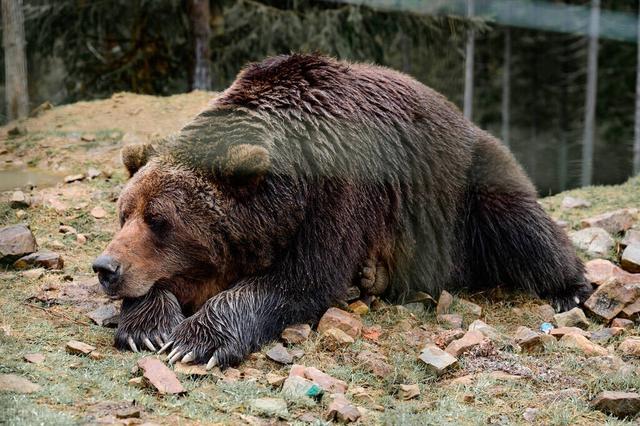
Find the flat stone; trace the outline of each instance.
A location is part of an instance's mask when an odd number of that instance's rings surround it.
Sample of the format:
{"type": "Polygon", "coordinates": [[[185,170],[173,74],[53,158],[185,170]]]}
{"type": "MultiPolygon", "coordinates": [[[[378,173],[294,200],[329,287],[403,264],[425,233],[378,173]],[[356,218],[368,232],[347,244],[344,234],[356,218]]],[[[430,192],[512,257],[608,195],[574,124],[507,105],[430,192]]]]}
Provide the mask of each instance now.
{"type": "Polygon", "coordinates": [[[554,315],[554,319],[558,327],[574,327],[587,328],[590,324],[584,313],[581,309],[576,307],[567,312],[559,313],[554,315]]]}
{"type": "Polygon", "coordinates": [[[0,374],[0,392],[10,392],[14,393],[27,394],[37,392],[41,389],[41,386],[34,383],[20,376],[13,374],[0,374]]]}
{"type": "Polygon", "coordinates": [[[44,362],[46,357],[42,354],[38,353],[33,353],[31,354],[25,354],[23,358],[28,362],[31,363],[36,364],[40,364],[44,362]]]}
{"type": "Polygon", "coordinates": [[[599,227],[604,229],[611,234],[621,233],[631,228],[636,219],[638,213],[638,209],[632,208],[626,208],[618,210],[604,213],[590,218],[584,219],[580,222],[581,227],[585,228],[588,227],[599,227]]]}
{"type": "Polygon", "coordinates": [[[34,252],[38,249],[36,241],[30,229],[26,225],[20,224],[4,227],[0,229],[0,261],[3,262],[11,261],[15,259],[34,252]]]}
{"type": "Polygon", "coordinates": [[[560,340],[560,344],[565,347],[576,349],[586,356],[588,357],[599,356],[604,356],[608,355],[608,351],[604,348],[596,344],[591,342],[585,337],[580,335],[574,334],[568,334],[563,336],[560,340]]]}
{"type": "Polygon", "coordinates": [[[592,206],[589,201],[582,199],[569,196],[565,196],[561,203],[561,209],[569,209],[584,208],[592,206]]]}
{"type": "Polygon", "coordinates": [[[592,402],[592,406],[598,410],[622,418],[636,416],[640,410],[640,394],[633,392],[604,391],[597,395],[595,399],[592,402]]]}
{"type": "Polygon", "coordinates": [[[640,337],[627,337],[618,347],[618,351],[620,351],[623,355],[627,355],[636,357],[640,357],[640,337]]]}
{"type": "Polygon", "coordinates": [[[276,362],[283,364],[291,364],[293,361],[293,357],[281,343],[277,343],[270,349],[266,352],[266,356],[270,359],[276,362]]]}
{"type": "Polygon", "coordinates": [[[465,299],[458,299],[457,304],[456,310],[463,311],[458,313],[462,314],[466,318],[472,318],[476,319],[482,316],[482,308],[478,305],[472,302],[465,299]]]}
{"type": "Polygon", "coordinates": [[[265,376],[267,383],[271,386],[275,387],[279,387],[283,384],[287,377],[274,373],[267,373],[265,376]]]}
{"type": "Polygon", "coordinates": [[[454,356],[444,351],[434,344],[427,344],[422,350],[419,358],[426,366],[428,370],[438,376],[442,375],[448,370],[456,365],[458,361],[454,356]]]}
{"type": "Polygon", "coordinates": [[[347,312],[337,308],[329,308],[320,320],[317,329],[320,334],[329,329],[334,328],[341,330],[355,340],[360,334],[362,329],[362,320],[347,312]]]}
{"type": "Polygon", "coordinates": [[[453,356],[458,357],[466,352],[479,345],[485,338],[483,334],[477,331],[468,331],[462,338],[455,340],[449,344],[445,350],[447,352],[453,356]]]}
{"type": "Polygon", "coordinates": [[[361,416],[360,411],[353,405],[349,402],[343,394],[333,394],[331,403],[329,405],[326,416],[326,419],[330,421],[336,420],[345,423],[357,421],[361,416]]]}
{"type": "Polygon", "coordinates": [[[634,325],[634,323],[632,320],[620,318],[615,318],[611,323],[611,327],[617,328],[628,329],[633,329],[634,325]]]}
{"type": "Polygon", "coordinates": [[[376,376],[382,378],[386,377],[392,373],[393,373],[394,369],[391,365],[386,362],[387,358],[383,355],[369,351],[361,351],[356,358],[363,366],[376,376]]]}
{"type": "Polygon", "coordinates": [[[610,328],[603,328],[597,331],[591,333],[590,340],[597,342],[605,342],[612,338],[621,335],[624,330],[618,327],[612,327],[610,328]]]}
{"type": "Polygon", "coordinates": [[[13,209],[23,209],[29,207],[31,203],[29,196],[22,191],[15,191],[12,195],[10,201],[10,207],[13,209]]]}
{"type": "Polygon", "coordinates": [[[285,400],[280,398],[259,398],[251,400],[249,404],[252,409],[253,410],[260,414],[269,416],[286,417],[288,416],[287,404],[285,400]]]}
{"type": "Polygon", "coordinates": [[[311,331],[311,327],[307,324],[297,324],[285,328],[281,335],[281,339],[288,344],[299,344],[307,340],[309,336],[311,331]]]}
{"type": "Polygon", "coordinates": [[[180,362],[176,362],[173,367],[175,373],[187,376],[194,376],[196,377],[201,376],[205,376],[209,375],[209,371],[207,370],[205,365],[188,364],[180,362]]]}
{"type": "Polygon", "coordinates": [[[621,267],[625,270],[632,273],[636,273],[640,272],[640,243],[627,246],[624,250],[621,257],[621,267]]]}
{"type": "Polygon", "coordinates": [[[101,219],[106,217],[107,215],[107,213],[105,209],[99,206],[95,206],[90,212],[91,216],[92,216],[97,219],[101,219]]]}
{"type": "Polygon", "coordinates": [[[177,378],[174,372],[169,369],[163,362],[156,358],[150,357],[145,357],[137,361],[138,367],[143,370],[143,377],[161,394],[181,394],[186,393],[186,391],[177,378]]]}
{"type": "Polygon", "coordinates": [[[554,309],[551,305],[547,304],[543,304],[536,307],[536,311],[538,315],[542,318],[543,321],[547,322],[551,322],[554,320],[554,316],[556,313],[554,309]]]}
{"type": "Polygon", "coordinates": [[[60,225],[59,228],[59,232],[63,234],[70,234],[74,235],[77,234],[77,230],[72,226],[68,225],[60,225]]]}
{"type": "Polygon", "coordinates": [[[438,323],[443,325],[445,328],[454,329],[461,328],[463,323],[463,317],[457,314],[440,314],[442,315],[437,315],[437,319],[438,323]]]}
{"type": "Polygon", "coordinates": [[[640,230],[633,229],[629,229],[625,234],[622,240],[620,241],[619,245],[621,248],[625,248],[630,245],[640,245],[640,230]]]}
{"type": "Polygon", "coordinates": [[[116,411],[115,414],[116,418],[123,419],[136,418],[140,418],[141,416],[141,412],[142,410],[138,407],[131,406],[129,407],[123,408],[116,411]]]}
{"type": "Polygon", "coordinates": [[[572,232],[569,235],[573,245],[593,256],[608,256],[614,245],[614,241],[610,234],[604,229],[596,227],[586,228],[578,231],[572,232]]]}
{"type": "Polygon", "coordinates": [[[36,280],[40,278],[44,275],[44,268],[36,268],[34,269],[26,270],[22,272],[21,271],[21,276],[27,279],[32,280],[36,280]]]}
{"type": "Polygon", "coordinates": [[[453,302],[453,296],[447,291],[443,290],[440,295],[436,309],[436,314],[439,315],[448,314],[450,310],[451,306],[453,302]]]}
{"type": "Polygon", "coordinates": [[[106,326],[107,324],[111,325],[111,319],[117,315],[117,310],[115,306],[111,304],[107,304],[101,306],[90,312],[87,315],[93,322],[100,326],[106,326]]]}
{"type": "Polygon", "coordinates": [[[403,400],[410,400],[415,398],[420,395],[420,387],[416,384],[400,384],[398,392],[398,396],[403,400]]]}
{"type": "Polygon", "coordinates": [[[620,316],[627,319],[631,319],[635,320],[639,318],[640,318],[640,299],[639,299],[634,302],[629,304],[630,305],[625,306],[620,314],[620,316]]]}
{"type": "Polygon", "coordinates": [[[305,378],[295,375],[290,375],[284,382],[282,388],[281,393],[296,397],[309,397],[313,398],[322,395],[323,390],[320,386],[305,378]]]}
{"type": "Polygon", "coordinates": [[[84,174],[76,174],[72,175],[69,175],[64,177],[64,182],[67,183],[72,183],[72,182],[84,180],[85,177],[84,174]]]}
{"type": "Polygon", "coordinates": [[[68,353],[73,354],[87,355],[96,349],[94,346],[78,341],[72,340],[67,342],[65,348],[68,353]]]}
{"type": "Polygon", "coordinates": [[[537,352],[543,352],[549,344],[556,341],[553,336],[537,332],[521,325],[516,331],[515,338],[516,343],[526,352],[532,353],[537,352]]]}
{"type": "Polygon", "coordinates": [[[89,133],[85,134],[84,133],[81,137],[81,140],[84,141],[91,142],[96,140],[96,138],[95,134],[89,133]]]}
{"type": "Polygon", "coordinates": [[[559,340],[563,336],[569,334],[577,334],[585,337],[590,339],[591,333],[581,329],[577,327],[558,327],[550,330],[549,334],[559,340]]]}
{"type": "Polygon", "coordinates": [[[100,352],[95,350],[88,354],[90,359],[95,360],[101,360],[105,358],[105,356],[100,352]]]}
{"type": "Polygon", "coordinates": [[[26,269],[33,266],[46,268],[47,269],[61,270],[64,266],[64,260],[60,254],[44,249],[22,257],[14,262],[13,266],[17,269],[26,269]]]}
{"type": "Polygon", "coordinates": [[[503,340],[504,336],[493,327],[490,326],[481,320],[478,319],[472,322],[469,326],[467,331],[477,331],[483,334],[483,336],[495,342],[503,340]]]}
{"type": "Polygon", "coordinates": [[[337,328],[329,328],[322,332],[321,337],[321,343],[322,347],[331,351],[334,351],[340,348],[343,348],[348,346],[355,342],[353,338],[349,335],[343,331],[337,328]]]}
{"type": "Polygon", "coordinates": [[[615,279],[611,279],[606,283],[599,286],[595,292],[585,301],[584,306],[595,315],[607,321],[609,321],[616,317],[624,308],[628,304],[640,298],[640,284],[625,284],[615,279]]]}
{"type": "Polygon", "coordinates": [[[345,393],[348,388],[348,384],[341,380],[335,378],[321,371],[314,367],[306,367],[303,374],[305,378],[320,386],[325,392],[332,393],[345,393]]]}
{"type": "Polygon", "coordinates": [[[99,170],[94,168],[88,168],[87,172],[87,176],[89,179],[93,179],[98,177],[103,173],[99,170]]]}
{"type": "Polygon", "coordinates": [[[625,284],[640,283],[640,274],[633,274],[625,271],[610,261],[603,259],[595,259],[586,262],[585,266],[587,279],[592,283],[599,286],[607,282],[611,279],[615,279],[625,284]]]}

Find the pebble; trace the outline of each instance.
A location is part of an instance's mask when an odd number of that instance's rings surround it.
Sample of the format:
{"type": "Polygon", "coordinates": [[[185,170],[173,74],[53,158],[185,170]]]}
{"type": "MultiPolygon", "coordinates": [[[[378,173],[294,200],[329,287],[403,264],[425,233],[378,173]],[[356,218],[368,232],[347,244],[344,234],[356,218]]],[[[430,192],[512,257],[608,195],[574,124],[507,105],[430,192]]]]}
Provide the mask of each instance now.
{"type": "Polygon", "coordinates": [[[17,225],[7,226],[0,229],[0,261],[4,262],[13,259],[27,255],[36,251],[38,247],[35,238],[28,226],[22,224],[17,225]]]}
{"type": "Polygon", "coordinates": [[[531,423],[535,422],[539,412],[539,409],[530,407],[526,408],[523,414],[523,416],[524,420],[531,423]]]}
{"type": "Polygon", "coordinates": [[[267,373],[265,377],[267,382],[270,386],[276,387],[278,388],[282,386],[287,377],[274,373],[267,373]]]}
{"type": "Polygon", "coordinates": [[[640,273],[640,243],[636,243],[628,246],[625,248],[620,259],[621,267],[625,270],[631,273],[640,273]]]}
{"type": "Polygon", "coordinates": [[[633,329],[634,325],[634,322],[628,319],[619,318],[615,318],[611,323],[611,327],[616,328],[629,329],[633,329]]]}
{"type": "Polygon", "coordinates": [[[617,327],[613,327],[609,328],[603,328],[600,330],[590,333],[591,334],[589,338],[593,341],[600,342],[605,342],[614,337],[618,336],[623,333],[624,329],[617,327]]]}
{"type": "Polygon", "coordinates": [[[445,350],[447,352],[453,356],[458,357],[466,352],[479,345],[484,339],[484,335],[478,331],[468,331],[462,338],[455,340],[449,344],[445,350]]]}
{"type": "Polygon", "coordinates": [[[27,354],[23,357],[27,362],[35,364],[40,364],[44,362],[46,357],[42,354],[38,353],[34,353],[32,354],[27,354]]]}
{"type": "Polygon", "coordinates": [[[591,203],[586,200],[569,196],[565,196],[561,203],[561,209],[570,209],[583,208],[590,207],[591,203]]]}
{"type": "Polygon", "coordinates": [[[433,344],[427,344],[422,350],[419,358],[426,366],[428,370],[438,376],[442,375],[451,368],[452,368],[456,365],[458,361],[455,357],[439,348],[439,347],[433,344]]]}
{"type": "Polygon", "coordinates": [[[319,321],[317,329],[321,334],[325,331],[334,328],[342,331],[354,339],[360,335],[362,328],[362,320],[347,312],[337,308],[329,308],[319,321]]]}
{"type": "Polygon", "coordinates": [[[549,343],[557,341],[553,336],[537,332],[529,328],[523,326],[519,326],[515,334],[515,342],[526,352],[532,353],[537,352],[543,352],[549,343]]]}
{"type": "Polygon", "coordinates": [[[288,416],[287,404],[285,400],[280,398],[258,398],[250,401],[249,404],[252,410],[260,414],[268,416],[274,416],[284,418],[288,416]]]}
{"type": "Polygon", "coordinates": [[[554,315],[554,319],[558,327],[574,327],[587,328],[590,324],[584,313],[580,308],[576,307],[567,312],[559,313],[554,315]]]}
{"type": "Polygon", "coordinates": [[[357,421],[361,416],[359,410],[349,402],[343,394],[333,394],[331,396],[332,400],[327,410],[326,419],[330,421],[335,420],[346,423],[357,421]]]}
{"type": "Polygon", "coordinates": [[[333,351],[348,346],[353,343],[354,343],[354,339],[349,335],[343,331],[337,328],[329,328],[321,333],[321,345],[326,349],[333,351]]]}
{"type": "Polygon", "coordinates": [[[87,171],[87,176],[89,179],[93,179],[98,177],[103,173],[99,170],[94,168],[89,168],[87,171]]]}
{"type": "Polygon", "coordinates": [[[77,234],[76,237],[76,241],[79,245],[83,245],[86,244],[87,240],[87,239],[86,235],[82,234],[77,234]]]}
{"type": "Polygon", "coordinates": [[[174,372],[169,369],[163,362],[156,358],[150,357],[145,357],[137,361],[138,367],[143,370],[143,377],[161,394],[181,394],[186,393],[186,391],[177,378],[174,372]]]}
{"type": "Polygon", "coordinates": [[[437,315],[437,319],[438,323],[449,329],[456,329],[461,328],[463,323],[463,317],[457,314],[441,314],[437,315]]]}
{"type": "Polygon", "coordinates": [[[13,209],[21,209],[29,207],[31,203],[30,201],[30,197],[26,195],[23,191],[15,191],[12,195],[10,201],[10,207],[13,209]]]}
{"type": "Polygon", "coordinates": [[[321,387],[311,381],[297,375],[289,375],[289,377],[284,381],[281,392],[294,397],[309,397],[313,398],[322,395],[323,391],[321,387]]]}
{"type": "Polygon", "coordinates": [[[270,359],[281,364],[291,364],[293,361],[293,357],[281,343],[277,343],[270,349],[266,352],[266,356],[270,359]]]}
{"type": "Polygon", "coordinates": [[[361,300],[358,300],[348,305],[350,311],[360,316],[363,316],[369,313],[369,306],[361,300]]]}
{"type": "Polygon", "coordinates": [[[577,327],[558,327],[560,328],[555,328],[551,330],[549,334],[554,337],[558,339],[565,335],[570,334],[577,334],[589,338],[591,337],[591,333],[583,330],[577,327]]]}
{"type": "Polygon", "coordinates": [[[105,218],[107,215],[107,213],[104,208],[100,207],[101,206],[95,206],[90,212],[90,213],[94,218],[99,219],[105,218]]]}
{"type": "Polygon", "coordinates": [[[621,418],[634,416],[640,412],[640,394],[633,392],[603,391],[592,401],[592,406],[598,410],[621,418]]]}
{"type": "Polygon", "coordinates": [[[388,376],[393,373],[394,369],[391,365],[386,362],[387,358],[383,355],[369,351],[361,351],[356,358],[362,365],[377,377],[384,378],[388,376]]]}
{"type": "Polygon", "coordinates": [[[139,407],[135,407],[131,406],[133,407],[129,407],[118,410],[115,413],[116,418],[122,419],[135,418],[140,418],[141,416],[141,410],[139,407]]]}
{"type": "Polygon", "coordinates": [[[297,324],[285,328],[281,335],[281,339],[288,344],[299,344],[307,340],[309,336],[311,331],[311,327],[307,324],[297,324]]]}
{"type": "Polygon", "coordinates": [[[64,177],[64,182],[66,183],[70,183],[84,180],[85,177],[84,174],[75,174],[73,175],[69,175],[64,177]]]}
{"type": "Polygon", "coordinates": [[[403,400],[408,400],[416,398],[420,395],[420,387],[416,384],[401,384],[399,387],[398,396],[403,400]]]}
{"type": "Polygon", "coordinates": [[[36,280],[40,278],[44,275],[44,268],[36,268],[34,269],[26,270],[22,272],[21,271],[21,276],[27,279],[32,280],[36,280]]]}
{"type": "Polygon", "coordinates": [[[481,320],[477,319],[470,324],[467,331],[477,331],[483,334],[487,338],[493,341],[498,341],[503,340],[503,336],[495,328],[490,326],[481,320]]]}
{"type": "Polygon", "coordinates": [[[348,384],[341,380],[335,378],[325,373],[314,367],[305,367],[303,373],[304,377],[309,380],[321,387],[325,392],[332,393],[345,393],[348,388],[348,384]]]}
{"type": "Polygon", "coordinates": [[[556,313],[554,309],[551,305],[547,304],[543,304],[536,307],[536,310],[538,314],[545,322],[549,322],[553,321],[555,313],[556,313]]]}
{"type": "Polygon", "coordinates": [[[72,340],[67,342],[65,348],[68,353],[73,354],[82,354],[87,355],[96,349],[95,347],[80,341],[72,340]]]}
{"type": "Polygon", "coordinates": [[[640,245],[640,230],[630,229],[625,233],[624,238],[620,241],[619,246],[622,248],[626,248],[627,246],[636,244],[640,245]]]}

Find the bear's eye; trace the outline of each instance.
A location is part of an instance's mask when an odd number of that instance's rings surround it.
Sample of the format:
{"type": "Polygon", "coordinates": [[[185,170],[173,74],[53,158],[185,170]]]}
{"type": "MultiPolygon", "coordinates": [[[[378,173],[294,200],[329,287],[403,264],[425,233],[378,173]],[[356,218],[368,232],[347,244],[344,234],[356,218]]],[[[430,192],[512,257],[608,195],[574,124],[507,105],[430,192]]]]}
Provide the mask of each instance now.
{"type": "Polygon", "coordinates": [[[153,232],[157,234],[161,234],[167,231],[168,227],[169,227],[169,223],[166,219],[161,216],[152,214],[147,214],[143,217],[145,221],[151,230],[153,232]]]}

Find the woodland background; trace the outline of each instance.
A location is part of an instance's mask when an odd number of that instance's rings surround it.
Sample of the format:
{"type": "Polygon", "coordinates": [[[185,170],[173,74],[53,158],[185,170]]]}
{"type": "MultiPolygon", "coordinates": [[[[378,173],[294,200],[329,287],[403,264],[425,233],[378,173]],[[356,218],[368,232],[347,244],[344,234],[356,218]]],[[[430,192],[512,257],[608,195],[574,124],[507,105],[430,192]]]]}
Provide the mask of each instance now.
{"type": "MultiPolygon", "coordinates": [[[[242,66],[270,55],[293,52],[320,52],[340,58],[385,65],[408,73],[447,96],[481,127],[504,139],[536,183],[542,196],[582,185],[620,183],[634,174],[634,139],[640,150],[640,130],[634,132],[634,126],[640,119],[636,86],[638,69],[638,0],[529,1],[525,0],[354,0],[332,1],[290,0],[3,0],[3,43],[6,49],[7,4],[14,3],[23,11],[29,112],[44,102],[59,104],[110,97],[114,92],[125,91],[155,95],[168,95],[197,89],[219,91],[228,86],[242,66]]],[[[0,109],[0,123],[12,118],[4,103],[0,109]]],[[[7,56],[1,56],[0,81],[5,81],[7,56]]],[[[640,169],[640,151],[636,153],[636,174],[640,169]]]]}

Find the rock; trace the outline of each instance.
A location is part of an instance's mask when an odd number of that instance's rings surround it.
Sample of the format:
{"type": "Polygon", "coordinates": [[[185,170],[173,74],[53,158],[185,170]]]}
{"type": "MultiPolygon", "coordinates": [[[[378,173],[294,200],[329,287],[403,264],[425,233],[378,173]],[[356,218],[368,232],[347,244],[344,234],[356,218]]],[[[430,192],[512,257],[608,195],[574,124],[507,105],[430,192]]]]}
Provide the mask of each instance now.
{"type": "Polygon", "coordinates": [[[619,243],[620,248],[625,248],[630,245],[640,245],[640,230],[630,229],[625,233],[624,237],[619,243]]]}
{"type": "Polygon", "coordinates": [[[77,234],[76,237],[76,241],[79,245],[83,245],[86,244],[87,240],[87,237],[83,234],[77,234]]]}
{"type": "Polygon", "coordinates": [[[573,245],[591,255],[598,256],[608,256],[614,245],[614,241],[607,231],[601,228],[594,227],[592,228],[586,228],[575,232],[571,232],[569,235],[573,245]]]}
{"type": "Polygon", "coordinates": [[[531,423],[535,421],[538,415],[539,411],[539,409],[530,407],[528,409],[527,407],[523,413],[523,416],[524,420],[531,423]]]}
{"type": "Polygon", "coordinates": [[[376,376],[382,378],[386,377],[394,371],[393,367],[386,362],[387,358],[383,355],[369,351],[363,351],[355,358],[372,373],[376,376]]]}
{"type": "Polygon", "coordinates": [[[96,136],[92,133],[82,134],[81,139],[82,141],[91,142],[95,141],[96,140],[96,136]]]}
{"type": "Polygon", "coordinates": [[[7,133],[10,136],[22,136],[27,134],[27,128],[21,125],[16,125],[8,130],[7,133]]]}
{"type": "Polygon", "coordinates": [[[547,322],[551,322],[554,320],[554,316],[556,313],[554,309],[551,305],[547,304],[543,304],[536,307],[536,311],[538,315],[542,318],[543,321],[547,322]]]}
{"type": "Polygon", "coordinates": [[[361,300],[357,300],[349,305],[349,309],[354,313],[360,316],[363,316],[369,313],[369,306],[361,300]]]}
{"type": "Polygon", "coordinates": [[[478,305],[474,303],[464,299],[458,299],[457,304],[457,308],[460,308],[462,314],[465,318],[470,317],[476,319],[482,316],[482,308],[478,305]]]}
{"type": "Polygon", "coordinates": [[[586,262],[585,266],[587,279],[592,283],[598,286],[603,284],[611,279],[615,279],[625,284],[636,283],[640,282],[640,274],[632,274],[625,271],[608,260],[602,259],[595,259],[590,261],[586,262]]]}
{"type": "Polygon", "coordinates": [[[347,391],[348,387],[347,383],[341,380],[335,378],[313,367],[306,367],[304,370],[304,377],[309,380],[321,387],[325,392],[332,393],[344,393],[347,391]]]}
{"type": "Polygon", "coordinates": [[[103,354],[95,350],[90,353],[89,354],[89,358],[93,360],[100,360],[104,359],[104,355],[103,354]]]}
{"type": "Polygon", "coordinates": [[[107,213],[104,208],[100,207],[101,206],[95,206],[90,212],[90,213],[94,218],[99,219],[105,218],[107,215],[107,213]]]}
{"type": "Polygon", "coordinates": [[[444,351],[434,344],[427,344],[422,350],[418,360],[424,362],[428,370],[438,376],[442,375],[449,369],[455,366],[458,361],[455,357],[444,351]]]}
{"type": "Polygon", "coordinates": [[[246,380],[252,380],[257,381],[261,379],[263,375],[262,371],[254,368],[246,367],[242,370],[241,374],[243,379],[246,380]]]}
{"type": "Polygon", "coordinates": [[[287,377],[286,376],[282,376],[274,373],[267,373],[265,377],[267,381],[267,383],[271,386],[280,388],[279,387],[283,384],[287,377]]]}
{"type": "Polygon", "coordinates": [[[380,337],[382,333],[382,328],[378,325],[374,325],[370,327],[363,327],[362,332],[362,336],[363,338],[374,342],[378,342],[380,337]]]}
{"type": "Polygon", "coordinates": [[[236,382],[241,379],[241,373],[238,369],[232,368],[227,368],[224,372],[223,377],[223,381],[227,383],[231,383],[236,382]]]}
{"type": "Polygon", "coordinates": [[[640,272],[640,243],[627,246],[624,250],[621,257],[621,266],[624,270],[632,273],[636,273],[640,272]]]}
{"type": "Polygon", "coordinates": [[[615,318],[611,323],[611,327],[616,328],[629,329],[633,329],[634,325],[634,322],[628,319],[619,318],[615,318]]]}
{"type": "Polygon", "coordinates": [[[111,304],[107,304],[101,306],[90,312],[87,315],[93,322],[100,326],[106,326],[106,324],[112,324],[111,319],[117,315],[117,310],[115,306],[111,304]]]}
{"type": "Polygon", "coordinates": [[[82,174],[76,174],[72,175],[69,175],[64,177],[64,182],[67,183],[72,183],[72,182],[84,180],[85,176],[82,174]]]}
{"type": "Polygon", "coordinates": [[[612,338],[622,334],[623,329],[618,327],[613,327],[611,328],[604,328],[600,330],[590,333],[590,340],[597,342],[605,342],[612,338]]]}
{"type": "Polygon", "coordinates": [[[576,307],[567,312],[559,313],[554,315],[554,319],[558,327],[574,327],[587,328],[590,324],[584,313],[581,309],[576,307]]]}
{"type": "Polygon", "coordinates": [[[64,262],[62,257],[60,254],[47,250],[41,250],[22,257],[14,262],[13,266],[17,269],[26,269],[33,266],[46,268],[47,269],[61,270],[64,266],[64,262]]]}
{"type": "Polygon", "coordinates": [[[55,197],[49,197],[46,201],[46,206],[50,208],[52,208],[58,213],[63,213],[69,208],[66,204],[55,197]]]}
{"type": "Polygon", "coordinates": [[[359,410],[349,402],[343,394],[334,394],[327,410],[326,419],[330,421],[335,420],[346,423],[350,422],[354,422],[361,417],[359,410]]]}
{"type": "Polygon", "coordinates": [[[450,343],[445,350],[447,352],[453,356],[458,357],[473,348],[479,345],[484,339],[483,334],[477,331],[469,331],[461,338],[450,343]]]}
{"type": "Polygon", "coordinates": [[[543,352],[548,345],[556,341],[553,336],[536,332],[524,326],[519,326],[516,332],[515,337],[516,343],[526,352],[532,353],[537,352],[543,352]]]}
{"type": "Polygon", "coordinates": [[[29,207],[31,203],[30,198],[21,191],[15,191],[12,195],[10,202],[10,207],[13,209],[21,209],[29,207]]]}
{"type": "Polygon", "coordinates": [[[36,241],[30,229],[26,225],[20,224],[4,227],[0,229],[0,262],[4,262],[11,261],[15,259],[34,252],[38,249],[36,241]]]}
{"type": "Polygon", "coordinates": [[[406,385],[408,384],[401,384],[399,387],[398,396],[403,400],[409,400],[418,397],[420,394],[420,390],[417,384],[406,385]]]}
{"type": "Polygon", "coordinates": [[[276,362],[283,364],[290,364],[293,362],[293,358],[287,350],[281,343],[278,343],[266,352],[266,356],[270,359],[276,362]]]}
{"type": "Polygon", "coordinates": [[[551,330],[549,334],[559,340],[563,336],[569,334],[577,334],[585,337],[590,339],[591,333],[576,327],[558,327],[560,328],[555,328],[551,330]]]}
{"type": "Polygon", "coordinates": [[[319,333],[323,333],[326,330],[333,328],[341,330],[352,338],[355,339],[360,335],[362,327],[362,323],[360,319],[347,312],[337,308],[329,308],[320,320],[317,329],[319,333]]]}
{"type": "Polygon", "coordinates": [[[640,297],[640,284],[625,284],[615,279],[611,279],[606,283],[598,287],[596,291],[585,301],[584,306],[595,315],[607,321],[609,321],[616,317],[624,308],[627,305],[640,297]]]}
{"type": "Polygon", "coordinates": [[[590,207],[591,203],[586,200],[569,196],[565,196],[561,203],[561,209],[570,209],[583,208],[590,207]]]}
{"type": "Polygon", "coordinates": [[[622,318],[637,320],[640,316],[640,299],[639,299],[634,302],[624,307],[620,315],[622,318]]]}
{"type": "Polygon", "coordinates": [[[42,268],[34,268],[36,269],[32,269],[21,272],[21,276],[27,279],[32,280],[36,280],[40,278],[44,275],[44,269],[42,268]]]}
{"type": "Polygon", "coordinates": [[[443,290],[440,295],[436,309],[436,314],[439,315],[448,314],[450,310],[451,306],[453,302],[453,296],[447,291],[443,290]]]}
{"type": "Polygon", "coordinates": [[[484,322],[478,319],[472,322],[468,327],[468,331],[477,331],[483,334],[487,338],[493,341],[499,341],[503,340],[503,336],[494,328],[490,326],[484,322]]]}
{"type": "Polygon", "coordinates": [[[145,357],[137,361],[138,367],[143,370],[143,377],[161,394],[180,394],[187,393],[177,378],[174,372],[169,369],[163,362],[158,359],[151,357],[145,357]]]}
{"type": "Polygon", "coordinates": [[[640,357],[640,337],[628,337],[618,346],[618,350],[624,355],[627,355],[636,357],[640,357]]]}
{"type": "Polygon", "coordinates": [[[592,406],[598,410],[622,418],[636,416],[640,410],[640,393],[632,392],[602,391],[592,402],[592,406]]]}
{"type": "Polygon", "coordinates": [[[88,168],[87,172],[87,176],[89,179],[93,179],[98,177],[103,173],[99,170],[94,168],[88,168]]]}
{"type": "Polygon", "coordinates": [[[72,340],[67,342],[65,348],[68,353],[72,354],[83,355],[87,355],[96,349],[95,347],[85,343],[76,340],[72,340]]]}
{"type": "Polygon", "coordinates": [[[567,334],[562,337],[559,342],[562,346],[570,348],[576,349],[586,356],[588,357],[597,356],[604,356],[608,355],[608,351],[604,348],[598,345],[591,342],[585,337],[580,335],[572,334],[567,334]]]}
{"type": "Polygon", "coordinates": [[[461,329],[455,329],[453,330],[447,330],[437,334],[434,339],[434,343],[440,347],[445,347],[455,340],[459,339],[463,337],[465,333],[465,331],[461,329]]]}
{"type": "Polygon", "coordinates": [[[601,214],[590,218],[584,219],[580,222],[581,228],[596,227],[602,228],[609,233],[614,234],[623,232],[629,229],[635,221],[638,210],[633,208],[627,208],[601,214]]]}
{"type": "Polygon", "coordinates": [[[254,399],[249,402],[249,405],[253,411],[255,411],[259,414],[268,416],[287,417],[288,415],[287,404],[285,400],[280,398],[257,398],[259,399],[254,399]]]}
{"type": "Polygon", "coordinates": [[[116,418],[123,419],[136,418],[140,418],[141,416],[141,410],[139,407],[131,406],[129,407],[123,408],[116,411],[115,414],[116,418]]]}
{"type": "Polygon", "coordinates": [[[23,357],[27,362],[35,364],[39,364],[44,362],[46,357],[42,354],[38,353],[34,353],[32,354],[27,354],[23,357]]]}
{"type": "Polygon", "coordinates": [[[592,357],[587,359],[585,363],[585,367],[590,369],[594,369],[598,372],[605,374],[611,374],[624,373],[629,367],[620,357],[613,355],[607,355],[605,356],[598,356],[592,357]]]}
{"type": "Polygon", "coordinates": [[[298,324],[287,327],[281,334],[281,338],[285,343],[290,344],[298,344],[303,342],[307,340],[309,336],[311,331],[311,327],[307,324],[298,324]]]}
{"type": "Polygon", "coordinates": [[[42,388],[40,386],[24,378],[14,374],[0,374],[0,392],[9,392],[25,394],[37,392],[42,388]]]}
{"type": "Polygon", "coordinates": [[[175,373],[187,376],[194,376],[196,377],[201,376],[205,376],[209,375],[209,371],[205,369],[205,365],[188,364],[180,362],[175,362],[173,369],[175,373]]]}
{"type": "Polygon", "coordinates": [[[437,316],[437,321],[445,327],[451,329],[456,329],[462,327],[463,319],[460,315],[456,314],[442,314],[437,316]]]}
{"type": "Polygon", "coordinates": [[[15,212],[16,216],[17,219],[21,219],[25,217],[27,214],[24,210],[20,209],[15,212]]]}
{"type": "Polygon", "coordinates": [[[77,234],[77,230],[73,227],[69,225],[60,225],[59,228],[59,232],[63,234],[70,234],[74,235],[77,234]]]}
{"type": "Polygon", "coordinates": [[[330,328],[321,333],[321,346],[327,350],[334,351],[347,346],[354,343],[354,339],[350,336],[341,330],[336,328],[330,328]]]}
{"type": "Polygon", "coordinates": [[[311,381],[296,375],[290,375],[284,382],[282,388],[281,393],[296,397],[309,397],[313,398],[322,395],[323,391],[321,387],[311,381]]]}

